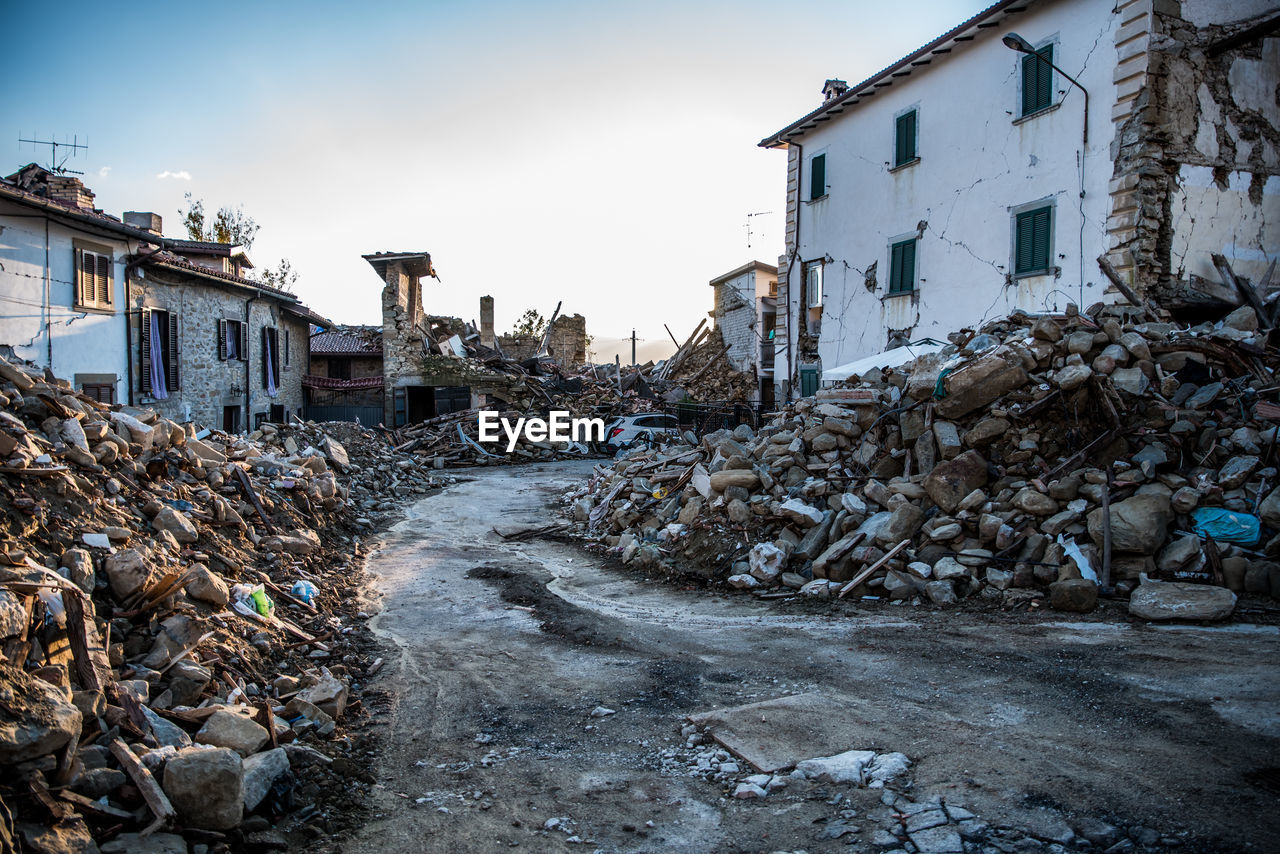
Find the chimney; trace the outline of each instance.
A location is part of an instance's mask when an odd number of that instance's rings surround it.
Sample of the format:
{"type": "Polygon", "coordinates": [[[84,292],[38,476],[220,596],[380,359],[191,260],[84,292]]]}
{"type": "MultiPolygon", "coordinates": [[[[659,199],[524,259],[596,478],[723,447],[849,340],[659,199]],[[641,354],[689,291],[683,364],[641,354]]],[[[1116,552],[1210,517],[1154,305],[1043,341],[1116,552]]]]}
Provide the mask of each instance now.
{"type": "Polygon", "coordinates": [[[481,344],[486,347],[495,348],[494,319],[494,300],[492,296],[481,296],[480,301],[480,328],[481,344]]]}
{"type": "Polygon", "coordinates": [[[123,215],[123,220],[126,224],[142,230],[148,231],[157,236],[162,236],[162,217],[156,213],[148,212],[126,211],[123,215]]]}
{"type": "Polygon", "coordinates": [[[847,82],[839,79],[829,79],[824,82],[822,92],[824,99],[824,104],[837,98],[846,93],[849,89],[847,82]]]}
{"type": "Polygon", "coordinates": [[[47,177],[46,182],[48,190],[48,196],[51,200],[70,207],[86,210],[93,210],[94,193],[83,185],[78,178],[68,175],[51,175],[47,177]]]}

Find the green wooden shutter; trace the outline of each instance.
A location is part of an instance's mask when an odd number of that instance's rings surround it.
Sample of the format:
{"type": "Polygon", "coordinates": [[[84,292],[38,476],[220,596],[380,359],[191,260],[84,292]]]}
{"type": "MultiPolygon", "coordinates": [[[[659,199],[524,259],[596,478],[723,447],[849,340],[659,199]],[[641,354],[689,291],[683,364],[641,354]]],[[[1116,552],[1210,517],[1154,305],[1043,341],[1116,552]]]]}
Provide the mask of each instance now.
{"type": "Polygon", "coordinates": [[[808,397],[812,396],[816,393],[818,386],[818,374],[816,368],[803,368],[800,370],[801,388],[801,397],[808,397]]]}
{"type": "Polygon", "coordinates": [[[810,199],[817,199],[826,194],[825,161],[825,154],[814,156],[811,160],[811,177],[810,199]]]}
{"type": "Polygon", "coordinates": [[[240,332],[240,343],[239,360],[247,362],[249,357],[248,338],[248,326],[247,322],[237,322],[240,332]]]}
{"type": "Polygon", "coordinates": [[[229,356],[227,345],[227,335],[228,321],[224,319],[218,319],[216,326],[218,359],[224,361],[228,360],[229,356]]]}
{"type": "Polygon", "coordinates": [[[1035,54],[1024,55],[1022,61],[1022,115],[1027,115],[1046,108],[1052,104],[1053,71],[1048,63],[1053,62],[1053,45],[1047,45],[1035,54]],[[1043,61],[1038,57],[1044,57],[1043,61]]]}
{"type": "Polygon", "coordinates": [[[1046,207],[1018,214],[1016,219],[1015,234],[1015,274],[1020,274],[1046,270],[1050,267],[1050,242],[1052,219],[1052,207],[1046,207]]]}
{"type": "Polygon", "coordinates": [[[916,133],[916,113],[914,110],[897,118],[896,122],[895,143],[895,167],[915,159],[916,155],[915,145],[916,133]]]}
{"type": "Polygon", "coordinates": [[[912,239],[893,244],[891,248],[889,293],[899,293],[913,291],[915,278],[914,273],[916,240],[912,239]]]}
{"type": "Polygon", "coordinates": [[[1032,220],[1031,236],[1033,262],[1037,269],[1047,270],[1051,266],[1050,251],[1050,240],[1051,208],[1043,208],[1033,213],[1032,220]]]}

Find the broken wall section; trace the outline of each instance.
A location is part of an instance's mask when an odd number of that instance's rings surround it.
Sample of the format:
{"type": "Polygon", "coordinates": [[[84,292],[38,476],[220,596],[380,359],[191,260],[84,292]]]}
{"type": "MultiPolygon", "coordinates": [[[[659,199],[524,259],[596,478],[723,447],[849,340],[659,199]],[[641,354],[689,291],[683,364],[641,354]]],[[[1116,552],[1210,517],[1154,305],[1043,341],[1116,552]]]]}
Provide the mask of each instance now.
{"type": "Polygon", "coordinates": [[[1154,4],[1148,0],[1137,0],[1122,7],[1122,27],[1117,32],[1118,67],[1112,210],[1109,222],[1111,261],[1173,309],[1188,309],[1209,301],[1217,290],[1200,282],[1218,282],[1210,255],[1223,254],[1238,275],[1257,283],[1280,248],[1280,107],[1276,95],[1280,80],[1280,36],[1275,31],[1276,9],[1264,10],[1251,3],[1206,6],[1201,0],[1154,4]]]}

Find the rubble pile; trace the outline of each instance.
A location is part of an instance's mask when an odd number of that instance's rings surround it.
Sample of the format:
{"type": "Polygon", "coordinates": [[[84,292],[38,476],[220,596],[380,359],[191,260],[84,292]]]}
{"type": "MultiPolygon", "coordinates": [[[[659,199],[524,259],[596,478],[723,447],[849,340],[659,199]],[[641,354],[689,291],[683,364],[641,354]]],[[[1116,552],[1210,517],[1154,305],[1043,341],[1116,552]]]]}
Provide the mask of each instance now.
{"type": "Polygon", "coordinates": [[[719,402],[750,401],[757,392],[757,382],[755,376],[735,369],[726,356],[728,347],[723,343],[721,332],[718,327],[709,332],[698,345],[669,359],[664,382],[654,382],[655,387],[662,391],[665,399],[674,402],[687,398],[697,401],[715,401],[719,402]],[[674,390],[679,391],[675,396],[670,393],[674,390]]]}
{"type": "Polygon", "coordinates": [[[0,504],[5,519],[0,554],[0,797],[0,832],[6,850],[63,851],[187,850],[187,840],[207,850],[293,848],[336,829],[328,805],[350,802],[365,784],[343,772],[360,740],[345,733],[347,719],[360,716],[359,681],[377,670],[356,597],[362,548],[341,473],[351,465],[340,443],[309,424],[282,439],[279,428],[264,426],[260,440],[183,427],[142,408],[101,405],[35,368],[0,360],[0,504]]]}
{"type": "Polygon", "coordinates": [[[565,498],[583,534],[645,568],[690,572],[765,596],[848,596],[948,606],[974,597],[1004,605],[1090,612],[1101,595],[1128,598],[1131,613],[1149,619],[1220,619],[1232,613],[1238,594],[1280,596],[1280,482],[1276,466],[1277,354],[1252,306],[1189,328],[1164,320],[1151,307],[1097,306],[1087,315],[1071,307],[1064,316],[1014,316],[950,336],[950,346],[895,369],[877,369],[792,404],[756,432],[745,425],[618,458],[565,498]]]}
{"type": "Polygon", "coordinates": [[[357,516],[351,521],[362,527],[383,528],[402,515],[404,500],[416,498],[456,482],[455,478],[439,473],[446,463],[442,458],[410,455],[396,450],[387,431],[364,428],[353,422],[330,422],[322,423],[295,421],[286,425],[265,424],[248,437],[272,449],[281,449],[285,455],[294,456],[301,448],[312,447],[321,450],[332,468],[338,472],[347,491],[347,505],[357,516]]]}

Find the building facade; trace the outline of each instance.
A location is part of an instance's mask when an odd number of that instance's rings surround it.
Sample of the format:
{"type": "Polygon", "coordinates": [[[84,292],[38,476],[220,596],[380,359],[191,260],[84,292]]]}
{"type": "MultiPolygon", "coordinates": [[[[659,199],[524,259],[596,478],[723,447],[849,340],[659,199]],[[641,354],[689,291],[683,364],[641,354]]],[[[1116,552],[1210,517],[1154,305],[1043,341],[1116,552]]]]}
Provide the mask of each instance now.
{"type": "Polygon", "coordinates": [[[778,280],[776,267],[760,261],[753,261],[709,281],[713,290],[713,309],[710,314],[727,350],[725,356],[735,370],[756,375],[759,385],[756,401],[767,405],[773,403],[773,385],[774,333],[778,280]]]}
{"type": "Polygon", "coordinates": [[[384,422],[384,384],[382,328],[372,326],[338,326],[312,334],[310,341],[310,371],[303,381],[307,396],[306,409],[308,418],[320,421],[358,421],[366,426],[384,422]]]}
{"type": "Polygon", "coordinates": [[[1102,256],[1137,288],[1187,296],[1173,307],[1196,304],[1196,280],[1214,277],[1210,255],[1222,252],[1242,276],[1256,281],[1277,249],[1277,72],[1274,4],[1186,2],[1075,0],[1019,0],[995,4],[871,78],[853,86],[828,80],[822,106],[760,143],[786,150],[788,155],[786,249],[780,260],[776,384],[781,397],[812,393],[823,370],[920,338],[937,337],[1014,311],[1045,312],[1119,298],[1098,266],[1102,256]]]}

